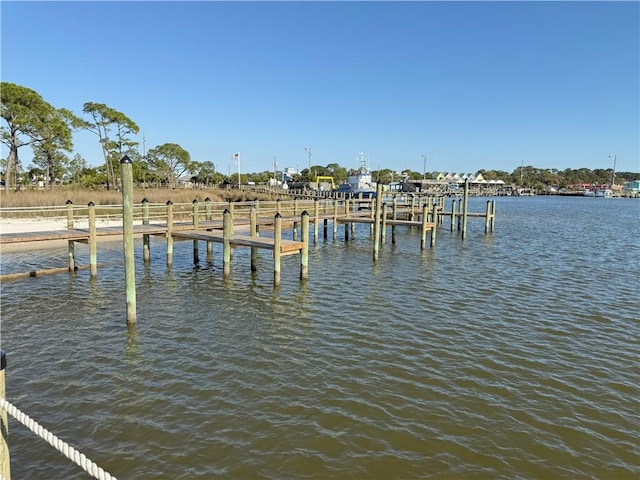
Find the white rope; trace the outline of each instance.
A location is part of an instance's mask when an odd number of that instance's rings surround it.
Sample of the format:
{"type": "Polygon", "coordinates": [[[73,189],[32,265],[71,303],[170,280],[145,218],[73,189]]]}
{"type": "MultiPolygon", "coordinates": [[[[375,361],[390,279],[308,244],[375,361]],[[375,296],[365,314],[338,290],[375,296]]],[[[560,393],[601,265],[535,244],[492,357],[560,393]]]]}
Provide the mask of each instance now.
{"type": "Polygon", "coordinates": [[[0,396],[0,408],[4,409],[9,414],[29,429],[83,469],[88,473],[99,480],[117,480],[111,475],[74,448],[40,425],[5,399],[0,396]]]}

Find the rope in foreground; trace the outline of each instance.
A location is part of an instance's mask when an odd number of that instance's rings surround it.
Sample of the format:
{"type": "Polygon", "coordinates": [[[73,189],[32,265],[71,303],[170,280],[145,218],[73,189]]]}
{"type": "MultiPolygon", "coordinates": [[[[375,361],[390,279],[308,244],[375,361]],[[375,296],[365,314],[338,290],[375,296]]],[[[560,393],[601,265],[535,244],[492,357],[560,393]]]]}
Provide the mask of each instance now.
{"type": "Polygon", "coordinates": [[[60,439],[52,433],[25,414],[5,399],[0,396],[0,407],[10,415],[52,446],[95,478],[99,480],[118,480],[111,475],[76,449],[60,439]]]}

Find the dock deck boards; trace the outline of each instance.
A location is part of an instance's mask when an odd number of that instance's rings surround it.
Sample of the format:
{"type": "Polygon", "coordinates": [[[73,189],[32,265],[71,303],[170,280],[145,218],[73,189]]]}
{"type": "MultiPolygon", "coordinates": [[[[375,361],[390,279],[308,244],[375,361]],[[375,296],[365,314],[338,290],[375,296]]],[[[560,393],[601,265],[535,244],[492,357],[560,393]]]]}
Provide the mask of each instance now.
{"type": "MultiPolygon", "coordinates": [[[[255,247],[270,250],[275,250],[274,238],[270,237],[260,237],[254,236],[233,234],[230,238],[230,243],[232,246],[251,247],[255,247]]],[[[179,239],[189,239],[207,241],[218,243],[224,243],[223,233],[219,231],[192,230],[190,231],[173,232],[173,237],[179,239]]],[[[281,254],[299,253],[304,246],[303,242],[282,239],[281,242],[281,254]]]]}

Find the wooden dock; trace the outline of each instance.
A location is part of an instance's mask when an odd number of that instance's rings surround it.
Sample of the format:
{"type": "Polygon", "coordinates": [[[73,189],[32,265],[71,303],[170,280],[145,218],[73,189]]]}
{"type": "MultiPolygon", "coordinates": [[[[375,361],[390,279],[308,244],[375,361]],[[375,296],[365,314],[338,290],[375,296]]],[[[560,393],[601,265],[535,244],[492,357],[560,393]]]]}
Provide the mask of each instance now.
{"type": "MultiPolygon", "coordinates": [[[[446,215],[451,218],[451,230],[456,219],[460,230],[462,216],[485,218],[485,232],[492,231],[495,214],[495,203],[488,202],[486,213],[467,213],[462,207],[458,210],[454,199],[451,212],[444,212],[444,199],[422,199],[419,205],[399,203],[394,195],[390,204],[377,200],[336,200],[332,199],[301,202],[295,200],[288,202],[277,200],[270,208],[257,201],[242,205],[227,204],[222,212],[207,201],[204,205],[193,202],[190,221],[174,221],[174,206],[169,202],[160,210],[160,205],[154,206],[155,213],[149,214],[149,207],[144,201],[136,207],[141,213],[132,229],[133,235],[143,237],[144,262],[149,262],[150,236],[158,236],[167,238],[167,265],[171,267],[174,241],[194,241],[194,265],[199,263],[199,242],[207,242],[207,253],[212,252],[213,243],[223,244],[223,261],[226,273],[229,269],[230,251],[234,248],[252,248],[252,272],[256,269],[257,250],[264,250],[274,252],[274,280],[279,276],[279,259],[284,256],[305,254],[310,238],[317,242],[323,223],[326,240],[329,222],[333,223],[333,239],[337,238],[338,225],[344,225],[344,237],[347,241],[356,224],[367,224],[384,245],[387,227],[391,227],[393,243],[397,227],[420,228],[422,233],[420,249],[427,248],[427,233],[431,231],[430,246],[435,247],[436,229],[446,215]],[[282,239],[281,234],[282,225],[293,226],[292,240],[282,239]],[[261,226],[274,230],[273,236],[260,235],[261,226]],[[309,237],[308,224],[313,224],[313,235],[309,237]],[[298,240],[298,231],[301,226],[302,239],[298,240]]],[[[67,229],[17,233],[0,233],[0,245],[53,241],[67,241],[69,248],[69,267],[46,270],[37,270],[20,274],[0,275],[0,279],[5,279],[90,268],[92,277],[97,275],[97,239],[123,235],[123,225],[96,228],[95,206],[90,203],[88,209],[89,228],[78,228],[73,225],[87,217],[76,215],[67,202],[67,229]],[[88,244],[90,248],[89,267],[76,267],[74,243],[88,244]]],[[[306,264],[307,258],[301,260],[301,264],[306,264]]]]}

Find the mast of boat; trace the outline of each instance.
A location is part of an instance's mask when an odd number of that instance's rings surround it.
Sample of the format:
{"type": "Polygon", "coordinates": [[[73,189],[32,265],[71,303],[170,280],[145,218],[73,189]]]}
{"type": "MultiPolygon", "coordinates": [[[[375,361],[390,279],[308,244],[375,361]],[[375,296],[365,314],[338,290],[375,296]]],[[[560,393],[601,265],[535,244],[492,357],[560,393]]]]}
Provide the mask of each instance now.
{"type": "Polygon", "coordinates": [[[360,172],[365,174],[368,170],[368,164],[365,153],[363,152],[359,152],[358,157],[359,155],[360,165],[360,172]]]}
{"type": "Polygon", "coordinates": [[[523,159],[521,159],[521,172],[520,176],[521,182],[521,186],[525,186],[523,184],[523,159]]]}
{"type": "MultiPolygon", "coordinates": [[[[615,183],[615,175],[616,167],[617,155],[614,155],[613,173],[612,174],[611,187],[612,191],[613,191],[615,183]]],[[[608,157],[611,158],[611,156],[608,157]]]]}

